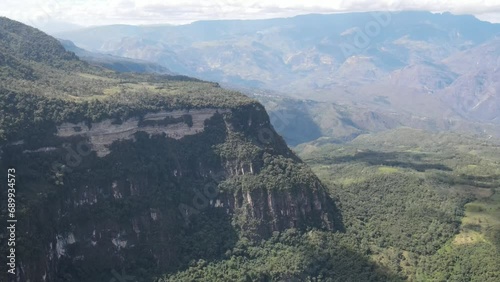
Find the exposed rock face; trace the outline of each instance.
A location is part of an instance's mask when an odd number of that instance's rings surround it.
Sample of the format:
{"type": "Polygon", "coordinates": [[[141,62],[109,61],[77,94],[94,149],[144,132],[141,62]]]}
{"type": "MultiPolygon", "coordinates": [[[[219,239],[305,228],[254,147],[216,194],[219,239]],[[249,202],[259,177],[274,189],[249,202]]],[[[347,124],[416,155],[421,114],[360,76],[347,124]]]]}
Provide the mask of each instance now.
{"type": "MultiPolygon", "coordinates": [[[[239,191],[233,194],[221,194],[217,202],[217,207],[225,207],[227,211],[232,213],[237,212],[246,219],[257,220],[255,221],[262,223],[257,225],[257,233],[265,238],[271,235],[276,231],[282,231],[286,229],[293,228],[303,229],[308,226],[316,226],[334,230],[334,224],[333,215],[328,212],[333,210],[333,204],[326,194],[322,186],[317,187],[309,187],[296,191],[276,191],[263,189],[259,189],[252,191],[239,191]]],[[[317,183],[314,185],[321,185],[317,183]]]]}
{"type": "Polygon", "coordinates": [[[169,138],[180,139],[187,135],[193,135],[204,131],[204,121],[210,118],[216,113],[227,113],[228,109],[198,109],[196,110],[180,110],[168,112],[164,111],[157,113],[148,113],[141,120],[137,117],[118,123],[108,119],[100,122],[93,123],[89,127],[83,122],[77,124],[71,123],[64,123],[57,127],[57,135],[60,137],[81,136],[89,138],[90,144],[93,150],[96,151],[98,156],[102,157],[110,153],[108,148],[114,141],[125,140],[134,140],[134,134],[140,131],[145,132],[151,135],[158,134],[166,134],[169,138]]]}
{"type": "Polygon", "coordinates": [[[217,109],[213,108],[157,112],[129,118],[120,122],[105,120],[89,124],[84,122],[64,123],[55,127],[53,137],[39,142],[35,146],[28,141],[8,144],[3,157],[18,167],[32,162],[34,170],[19,169],[19,178],[24,180],[23,198],[36,196],[37,200],[29,203],[31,212],[25,215],[19,228],[28,231],[25,248],[31,250],[32,255],[22,257],[19,281],[59,281],[64,276],[73,281],[109,281],[112,277],[111,270],[125,268],[131,274],[139,268],[147,269],[148,273],[162,273],[173,270],[190,261],[193,257],[211,259],[226,251],[242,232],[251,234],[250,238],[266,238],[276,232],[291,228],[303,229],[310,227],[337,229],[335,205],[317,178],[307,170],[270,126],[268,116],[260,105],[234,109],[217,109]],[[80,142],[86,142],[91,149],[83,154],[76,148],[80,142]],[[290,176],[280,177],[280,169],[291,170],[290,176]],[[263,139],[262,128],[272,135],[263,139]],[[272,162],[277,159],[282,160],[282,167],[272,162]],[[304,173],[297,180],[293,180],[297,173],[304,173]],[[275,178],[280,178],[282,182],[270,183],[275,178]]]}

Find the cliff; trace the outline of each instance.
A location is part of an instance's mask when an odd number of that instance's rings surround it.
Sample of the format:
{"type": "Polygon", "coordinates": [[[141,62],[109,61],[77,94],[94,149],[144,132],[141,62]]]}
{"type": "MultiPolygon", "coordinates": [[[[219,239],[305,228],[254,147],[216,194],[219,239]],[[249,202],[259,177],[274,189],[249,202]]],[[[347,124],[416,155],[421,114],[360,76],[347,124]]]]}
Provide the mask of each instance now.
{"type": "MultiPolygon", "coordinates": [[[[34,61],[22,54],[14,54],[0,45],[0,54],[11,56],[34,72],[30,79],[0,74],[0,154],[2,172],[11,167],[16,169],[17,203],[17,274],[14,281],[109,281],[114,271],[122,269],[143,281],[150,281],[152,275],[182,269],[195,259],[218,259],[240,239],[259,240],[289,228],[319,228],[331,230],[339,228],[335,206],[318,179],[289,149],[270,124],[268,115],[260,104],[238,93],[222,89],[216,84],[180,76],[163,76],[117,73],[84,64],[68,54],[57,56],[57,52],[66,52],[56,46],[50,53],[50,65],[41,60],[34,61]]],[[[13,21],[3,25],[23,30],[27,37],[17,43],[29,45],[30,28],[13,21]]],[[[1,201],[2,221],[6,219],[6,201],[1,201]]],[[[6,235],[2,233],[1,246],[5,248],[6,235]]],[[[0,44],[10,44],[0,38],[0,44]]]]}

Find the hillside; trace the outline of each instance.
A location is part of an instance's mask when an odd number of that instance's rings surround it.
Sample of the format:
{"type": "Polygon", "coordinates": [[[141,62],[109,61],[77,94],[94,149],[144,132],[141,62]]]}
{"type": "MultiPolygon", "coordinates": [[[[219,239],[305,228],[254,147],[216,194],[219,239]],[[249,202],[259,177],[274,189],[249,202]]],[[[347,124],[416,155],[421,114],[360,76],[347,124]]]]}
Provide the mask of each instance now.
{"type": "MultiPolygon", "coordinates": [[[[186,268],[195,261],[222,261],[230,259],[236,247],[260,242],[291,229],[299,233],[312,228],[320,230],[342,230],[341,216],[324,186],[305,164],[298,159],[270,124],[268,115],[259,103],[239,93],[222,89],[218,84],[182,76],[128,73],[120,73],[83,62],[71,52],[67,52],[57,40],[23,24],[0,17],[0,55],[2,59],[0,78],[0,170],[15,169],[16,184],[17,254],[17,281],[109,281],[120,269],[142,281],[151,281],[156,276],[175,273],[186,268]]],[[[7,200],[1,202],[1,220],[7,220],[7,200]]],[[[7,253],[7,235],[1,232],[1,252],[7,253]]],[[[272,274],[277,279],[287,276],[285,269],[272,274]]],[[[1,191],[2,199],[7,199],[7,189],[1,191]]]]}

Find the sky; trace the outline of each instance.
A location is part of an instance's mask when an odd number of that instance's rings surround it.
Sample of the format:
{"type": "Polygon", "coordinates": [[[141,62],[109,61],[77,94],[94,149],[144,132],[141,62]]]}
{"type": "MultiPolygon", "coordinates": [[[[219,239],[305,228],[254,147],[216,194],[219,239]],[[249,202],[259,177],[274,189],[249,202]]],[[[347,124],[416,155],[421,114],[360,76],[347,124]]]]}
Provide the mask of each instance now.
{"type": "Polygon", "coordinates": [[[5,16],[39,28],[49,32],[55,32],[73,29],[79,26],[87,26],[117,24],[185,24],[199,20],[232,19],[255,19],[285,17],[311,13],[337,13],[342,12],[420,10],[435,12],[450,12],[454,14],[472,14],[482,20],[500,23],[500,0],[369,0],[271,0],[263,1],[241,0],[207,0],[203,1],[181,0],[1,0],[0,7],[0,16],[5,16]]]}

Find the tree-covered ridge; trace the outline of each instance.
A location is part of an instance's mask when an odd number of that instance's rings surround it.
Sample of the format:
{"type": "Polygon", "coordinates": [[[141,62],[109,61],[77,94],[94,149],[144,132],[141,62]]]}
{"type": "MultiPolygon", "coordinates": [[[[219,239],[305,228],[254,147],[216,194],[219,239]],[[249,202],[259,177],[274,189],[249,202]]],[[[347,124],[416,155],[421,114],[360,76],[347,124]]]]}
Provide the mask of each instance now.
{"type": "Polygon", "coordinates": [[[200,80],[180,75],[128,74],[122,74],[100,67],[90,65],[80,60],[74,53],[66,51],[58,40],[36,29],[1,16],[0,21],[0,80],[2,91],[9,90],[14,92],[31,94],[54,98],[74,100],[89,98],[102,98],[110,94],[121,94],[125,93],[134,94],[161,94],[166,95],[183,93],[204,92],[203,88],[217,87],[216,84],[204,82],[200,80]],[[190,88],[189,82],[196,82],[200,83],[190,88]]]}
{"type": "Polygon", "coordinates": [[[121,121],[134,116],[140,116],[148,112],[154,112],[165,110],[205,108],[223,108],[236,109],[247,106],[262,108],[258,103],[236,92],[225,90],[211,83],[202,82],[172,81],[166,79],[162,82],[138,84],[128,83],[116,92],[111,94],[82,99],[56,98],[55,97],[17,92],[0,88],[0,139],[0,143],[21,138],[28,133],[30,128],[42,131],[52,132],[54,126],[63,122],[78,122],[82,121],[95,122],[108,118],[121,121]],[[152,85],[163,88],[159,90],[152,85]]]}
{"type": "Polygon", "coordinates": [[[33,61],[50,65],[54,67],[64,67],[64,63],[72,61],[74,62],[79,60],[74,53],[66,51],[62,45],[55,38],[48,36],[40,30],[33,28],[16,21],[14,21],[4,17],[0,17],[0,51],[3,53],[10,53],[13,57],[22,58],[27,61],[33,61]]]}
{"type": "Polygon", "coordinates": [[[72,52],[66,52],[57,40],[33,28],[5,18],[0,18],[0,101],[0,143],[10,140],[22,138],[23,134],[34,130],[51,132],[54,125],[67,121],[71,122],[80,121],[94,122],[107,118],[118,120],[124,120],[134,115],[163,110],[188,109],[209,107],[234,109],[250,105],[263,108],[253,100],[239,93],[220,88],[218,84],[178,75],[167,75],[120,73],[89,65],[81,61],[72,52]]]}

